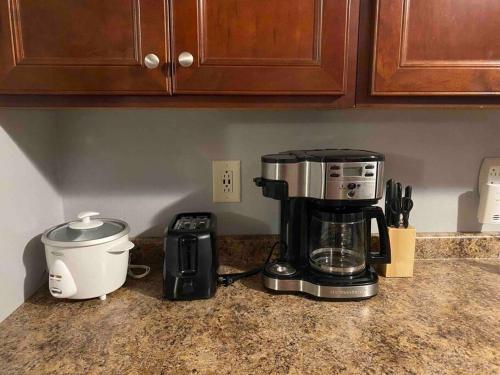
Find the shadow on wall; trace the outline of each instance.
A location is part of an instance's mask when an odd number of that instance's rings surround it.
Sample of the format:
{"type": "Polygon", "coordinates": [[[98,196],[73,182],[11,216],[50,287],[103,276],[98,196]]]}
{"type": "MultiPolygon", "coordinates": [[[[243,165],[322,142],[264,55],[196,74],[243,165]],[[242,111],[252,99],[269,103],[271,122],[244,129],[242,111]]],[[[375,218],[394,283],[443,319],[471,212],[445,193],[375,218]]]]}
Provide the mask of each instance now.
{"type": "Polygon", "coordinates": [[[406,155],[390,153],[385,153],[384,174],[384,179],[387,180],[392,178],[401,183],[405,186],[411,184],[415,185],[415,182],[423,181],[425,169],[425,164],[424,160],[406,155]]]}
{"type": "Polygon", "coordinates": [[[0,110],[0,125],[9,136],[22,151],[25,155],[56,191],[58,190],[59,181],[57,181],[58,171],[58,165],[54,162],[57,158],[58,149],[57,144],[57,130],[55,124],[55,117],[54,112],[46,110],[35,110],[26,109],[22,110],[0,110]]]}
{"type": "Polygon", "coordinates": [[[162,209],[155,215],[151,221],[151,227],[143,231],[136,236],[141,237],[157,237],[162,236],[173,218],[176,214],[186,212],[213,212],[217,215],[217,228],[237,228],[245,232],[256,233],[269,233],[270,227],[267,223],[245,215],[221,209],[215,213],[210,203],[206,203],[205,207],[199,205],[203,201],[199,196],[203,194],[202,190],[191,194],[162,209]]]}
{"type": "Polygon", "coordinates": [[[479,202],[479,198],[477,190],[466,192],[460,195],[458,199],[457,222],[457,232],[481,232],[482,228],[482,224],[478,221],[477,217],[477,213],[479,202]]]}
{"type": "Polygon", "coordinates": [[[47,279],[46,262],[44,247],[41,241],[41,234],[31,239],[24,248],[23,257],[23,262],[26,273],[24,283],[24,296],[25,300],[29,297],[45,283],[47,279]]]}

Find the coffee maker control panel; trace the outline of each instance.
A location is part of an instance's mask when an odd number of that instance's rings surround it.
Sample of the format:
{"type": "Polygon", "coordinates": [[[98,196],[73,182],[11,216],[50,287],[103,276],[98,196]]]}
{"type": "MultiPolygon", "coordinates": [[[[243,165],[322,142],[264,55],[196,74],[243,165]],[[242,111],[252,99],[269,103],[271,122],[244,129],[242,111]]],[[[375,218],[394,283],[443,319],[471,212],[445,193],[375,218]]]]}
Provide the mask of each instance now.
{"type": "Polygon", "coordinates": [[[317,150],[298,150],[262,156],[262,172],[261,177],[256,179],[256,183],[263,188],[263,194],[268,197],[281,200],[289,198],[305,198],[334,200],[341,204],[351,201],[361,201],[354,204],[361,204],[381,199],[383,195],[383,183],[384,155],[364,150],[336,149],[319,149],[317,150]]]}
{"type": "Polygon", "coordinates": [[[383,163],[373,162],[353,162],[349,163],[328,163],[326,168],[327,178],[326,176],[325,197],[327,199],[353,200],[360,199],[374,199],[381,196],[381,192],[377,185],[377,181],[379,169],[383,168],[383,163]]]}

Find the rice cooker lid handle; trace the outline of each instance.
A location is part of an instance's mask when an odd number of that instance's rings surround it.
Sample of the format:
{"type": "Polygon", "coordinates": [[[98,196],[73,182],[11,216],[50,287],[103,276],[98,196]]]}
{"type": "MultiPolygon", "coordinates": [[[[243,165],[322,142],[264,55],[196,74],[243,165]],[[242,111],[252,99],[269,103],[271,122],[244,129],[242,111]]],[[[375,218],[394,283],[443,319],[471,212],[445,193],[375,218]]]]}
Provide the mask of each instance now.
{"type": "Polygon", "coordinates": [[[83,230],[97,228],[103,225],[103,221],[94,219],[92,221],[91,217],[100,215],[100,212],[89,211],[85,211],[78,214],[78,219],[81,219],[81,221],[74,221],[69,223],[69,228],[76,230],[83,230]]]}

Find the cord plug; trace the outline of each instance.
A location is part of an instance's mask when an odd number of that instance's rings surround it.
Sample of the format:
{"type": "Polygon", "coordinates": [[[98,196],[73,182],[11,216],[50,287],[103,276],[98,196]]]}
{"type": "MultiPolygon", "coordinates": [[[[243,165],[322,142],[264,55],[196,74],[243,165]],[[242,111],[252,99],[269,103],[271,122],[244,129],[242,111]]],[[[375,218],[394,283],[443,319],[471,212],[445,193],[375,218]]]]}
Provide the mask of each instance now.
{"type": "Polygon", "coordinates": [[[218,284],[225,286],[227,286],[226,287],[235,282],[235,280],[229,275],[221,275],[219,276],[218,277],[218,284]]]}

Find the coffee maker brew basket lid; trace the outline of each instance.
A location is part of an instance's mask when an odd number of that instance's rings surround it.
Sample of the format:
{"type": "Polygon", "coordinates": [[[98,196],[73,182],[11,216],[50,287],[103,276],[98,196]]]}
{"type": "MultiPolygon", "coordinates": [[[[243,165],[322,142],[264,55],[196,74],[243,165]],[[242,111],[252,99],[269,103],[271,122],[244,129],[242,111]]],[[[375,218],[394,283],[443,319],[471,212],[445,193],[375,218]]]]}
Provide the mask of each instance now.
{"type": "Polygon", "coordinates": [[[316,162],[369,162],[384,161],[384,155],[379,153],[365,150],[343,149],[316,149],[314,150],[295,150],[283,152],[276,154],[270,154],[262,156],[261,160],[265,163],[296,163],[305,161],[316,162]]]}

